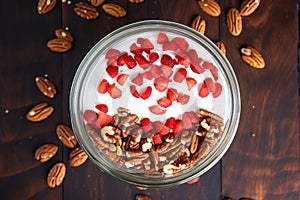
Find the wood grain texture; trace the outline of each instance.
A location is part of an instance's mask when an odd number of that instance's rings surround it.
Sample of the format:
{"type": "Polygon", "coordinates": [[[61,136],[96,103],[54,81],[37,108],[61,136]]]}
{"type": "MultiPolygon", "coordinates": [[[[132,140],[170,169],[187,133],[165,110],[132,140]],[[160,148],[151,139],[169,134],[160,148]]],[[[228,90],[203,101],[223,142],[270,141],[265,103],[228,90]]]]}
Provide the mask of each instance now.
{"type": "MultiPolygon", "coordinates": [[[[243,18],[243,33],[237,38],[231,37],[226,31],[226,27],[221,27],[221,40],[231,42],[228,51],[228,56],[236,72],[240,84],[242,103],[242,109],[241,122],[235,139],[229,151],[222,160],[223,194],[235,198],[246,196],[258,199],[298,199],[300,186],[299,177],[299,138],[298,109],[297,61],[297,42],[296,28],[294,20],[297,18],[296,1],[288,5],[281,1],[275,1],[270,4],[262,3],[258,9],[251,15],[243,18]],[[248,66],[240,59],[238,51],[245,44],[254,45],[263,55],[266,62],[266,68],[262,70],[257,70],[248,66]],[[243,184],[232,184],[234,183],[245,183],[243,184]]],[[[222,2],[222,7],[228,7],[233,6],[228,2],[222,2]]]]}
{"type": "Polygon", "coordinates": [[[0,3],[1,30],[0,35],[0,83],[1,87],[0,102],[0,199],[99,199],[103,200],[118,199],[131,200],[138,193],[150,195],[153,199],[168,200],[187,199],[192,200],[199,199],[218,200],[225,196],[230,196],[236,199],[245,196],[257,199],[281,199],[292,200],[300,198],[300,166],[298,93],[297,52],[297,1],[276,0],[271,3],[263,1],[258,9],[251,15],[243,18],[243,31],[239,37],[232,37],[226,28],[226,14],[230,7],[239,7],[241,1],[219,1],[223,12],[220,17],[212,17],[204,13],[195,1],[146,0],[138,5],[124,1],[111,0],[106,2],[120,4],[128,11],[126,17],[118,19],[110,16],[103,11],[101,6],[97,7],[100,15],[96,20],[86,20],[78,17],[73,10],[76,0],[70,4],[59,2],[52,12],[41,16],[36,11],[37,2],[7,1],[0,3]],[[226,44],[227,57],[235,71],[240,85],[242,105],[242,111],[240,123],[235,139],[223,159],[201,177],[200,182],[190,185],[186,184],[169,188],[152,188],[142,192],[135,187],[120,181],[100,171],[89,160],[82,166],[74,168],[67,165],[67,173],[62,186],[54,189],[48,187],[46,181],[47,174],[54,163],[61,161],[68,164],[68,155],[72,150],[63,146],[55,134],[56,125],[62,123],[70,125],[69,106],[69,93],[74,75],[82,59],[92,46],[107,34],[125,24],[148,19],[162,19],[181,23],[190,26],[193,18],[199,14],[207,23],[206,36],[213,41],[221,40],[226,44]],[[55,37],[54,32],[56,28],[68,27],[74,38],[73,47],[69,52],[62,54],[51,52],[46,46],[47,41],[55,37]],[[253,69],[245,64],[240,57],[239,50],[245,44],[253,45],[262,53],[266,62],[266,68],[262,70],[253,69]],[[56,108],[50,118],[38,123],[28,122],[25,117],[28,110],[34,105],[45,100],[56,108]],[[50,142],[59,145],[59,150],[56,156],[46,163],[41,164],[33,158],[34,150],[41,145],[50,142]],[[47,98],[36,88],[34,79],[37,75],[46,75],[55,83],[58,92],[54,99],[47,98]]]}

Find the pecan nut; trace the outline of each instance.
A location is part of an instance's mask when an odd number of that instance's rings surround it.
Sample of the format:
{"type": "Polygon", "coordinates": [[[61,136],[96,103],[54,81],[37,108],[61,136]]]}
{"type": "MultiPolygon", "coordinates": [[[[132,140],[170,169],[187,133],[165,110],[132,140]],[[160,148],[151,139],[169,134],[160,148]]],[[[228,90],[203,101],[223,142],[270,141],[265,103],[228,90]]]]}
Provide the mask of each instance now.
{"type": "Polygon", "coordinates": [[[247,63],[249,65],[254,68],[261,69],[265,67],[265,62],[263,57],[254,47],[247,45],[245,47],[241,48],[241,52],[243,61],[247,63]]]}
{"type": "Polygon", "coordinates": [[[39,0],[37,7],[37,10],[39,14],[45,14],[51,11],[52,11],[55,6],[57,2],[57,0],[39,0]]]}
{"type": "Polygon", "coordinates": [[[59,38],[67,40],[71,42],[73,42],[74,39],[72,34],[68,31],[64,29],[58,28],[60,29],[56,29],[55,32],[56,37],[59,38]]]}
{"type": "Polygon", "coordinates": [[[143,194],[138,194],[136,195],[135,196],[135,200],[151,200],[151,197],[147,195],[143,194]]]}
{"type": "Polygon", "coordinates": [[[66,167],[64,163],[60,162],[58,163],[56,163],[51,169],[48,174],[47,181],[48,186],[52,188],[57,187],[55,186],[60,186],[63,181],[64,178],[66,173],[66,167]]]}
{"type": "Polygon", "coordinates": [[[106,13],[112,16],[117,18],[124,17],[126,14],[127,13],[125,9],[119,5],[111,3],[107,3],[103,5],[102,8],[106,13]]]}
{"type": "Polygon", "coordinates": [[[73,167],[77,167],[82,165],[83,164],[84,164],[88,157],[86,153],[85,153],[81,147],[78,147],[71,151],[71,153],[69,155],[69,165],[73,167]]]}
{"type": "Polygon", "coordinates": [[[198,135],[196,134],[194,134],[191,142],[190,147],[189,149],[191,154],[194,154],[196,151],[198,147],[199,139],[198,135]]]}
{"type": "Polygon", "coordinates": [[[77,141],[74,134],[72,130],[69,126],[62,124],[61,124],[56,127],[56,132],[59,139],[64,145],[70,148],[74,148],[77,144],[77,141]]]}
{"type": "Polygon", "coordinates": [[[72,46],[71,42],[65,39],[59,38],[55,38],[50,40],[47,42],[47,47],[52,51],[62,53],[67,51],[70,50],[72,46]]]}
{"type": "Polygon", "coordinates": [[[41,162],[45,162],[49,160],[56,154],[58,150],[58,146],[55,144],[45,144],[36,149],[34,156],[36,160],[39,160],[41,162]]]}
{"type": "Polygon", "coordinates": [[[135,3],[141,3],[145,1],[143,0],[128,0],[128,2],[135,3]]]}
{"type": "Polygon", "coordinates": [[[199,0],[198,3],[198,4],[203,11],[209,15],[214,17],[218,17],[221,13],[221,8],[219,4],[219,3],[214,0],[199,0]]]}
{"type": "Polygon", "coordinates": [[[260,4],[260,0],[243,0],[242,4],[241,2],[240,11],[240,15],[244,17],[247,16],[251,15],[258,7],[260,4]]]}
{"type": "Polygon", "coordinates": [[[90,3],[94,6],[96,7],[102,4],[105,0],[90,0],[90,3]]]}
{"type": "Polygon", "coordinates": [[[239,12],[236,8],[232,8],[228,11],[227,16],[227,27],[230,33],[234,36],[239,36],[241,34],[242,30],[242,18],[239,12]]]}
{"type": "Polygon", "coordinates": [[[226,55],[226,49],[225,45],[222,41],[218,41],[215,43],[216,45],[220,50],[223,54],[225,57],[226,55]]]}
{"type": "Polygon", "coordinates": [[[99,15],[99,13],[96,8],[89,4],[83,2],[79,2],[75,4],[76,8],[75,6],[74,11],[79,17],[86,19],[96,19],[99,15]]]}
{"type": "Polygon", "coordinates": [[[27,119],[32,122],[38,122],[44,120],[50,116],[53,112],[54,111],[54,107],[45,102],[38,104],[29,110],[26,116],[27,119]]]}
{"type": "Polygon", "coordinates": [[[39,76],[35,78],[35,82],[37,86],[40,91],[41,92],[46,96],[52,98],[55,96],[56,92],[56,88],[52,82],[48,79],[45,77],[39,76]]]}
{"type": "Polygon", "coordinates": [[[195,30],[202,34],[206,33],[205,32],[206,26],[206,21],[203,19],[201,19],[201,16],[196,16],[198,17],[195,17],[192,23],[191,27],[195,30]]]}
{"type": "Polygon", "coordinates": [[[198,109],[197,112],[198,117],[200,118],[204,117],[208,117],[214,119],[214,120],[219,122],[223,122],[223,118],[220,116],[216,114],[203,109],[198,109]]]}

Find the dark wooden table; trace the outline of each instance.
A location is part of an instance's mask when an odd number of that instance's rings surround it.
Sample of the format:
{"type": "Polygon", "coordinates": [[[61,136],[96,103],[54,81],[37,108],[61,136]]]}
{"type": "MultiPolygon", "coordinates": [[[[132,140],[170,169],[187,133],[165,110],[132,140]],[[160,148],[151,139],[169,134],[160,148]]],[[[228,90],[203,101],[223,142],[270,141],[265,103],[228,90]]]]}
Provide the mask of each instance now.
{"type": "Polygon", "coordinates": [[[147,194],[154,199],[192,199],[221,199],[227,196],[237,199],[241,197],[250,197],[256,199],[278,199],[293,200],[300,199],[300,180],[299,115],[298,102],[299,98],[297,52],[297,1],[286,1],[282,0],[264,1],[252,15],[243,18],[243,33],[238,37],[231,36],[226,27],[226,14],[229,8],[234,7],[239,8],[240,0],[219,1],[222,8],[222,15],[216,18],[209,16],[202,11],[195,0],[191,1],[181,0],[147,0],[139,4],[133,4],[126,1],[107,0],[106,2],[117,3],[127,9],[127,16],[123,18],[110,17],[99,6],[100,17],[95,20],[85,20],[75,15],[73,10],[76,0],[70,4],[59,1],[54,10],[42,16],[37,13],[37,1],[1,1],[0,6],[0,55],[1,59],[0,72],[0,199],[108,199],[133,199],[137,193],[147,194]],[[67,174],[62,186],[52,189],[47,186],[46,181],[47,174],[53,164],[59,161],[67,163],[70,150],[62,145],[56,136],[55,128],[58,123],[70,124],[69,107],[68,103],[70,88],[73,76],[82,58],[95,43],[111,31],[128,23],[148,19],[160,19],[178,22],[190,26],[195,15],[201,15],[207,22],[206,36],[213,41],[221,40],[226,44],[227,56],[235,71],[240,85],[242,108],[240,124],[234,141],[221,161],[208,172],[202,176],[200,181],[191,185],[186,184],[170,188],[139,190],[134,186],[121,182],[100,171],[89,161],[77,168],[72,168],[67,165],[67,174]],[[62,54],[51,52],[46,46],[47,41],[54,37],[54,29],[68,27],[75,38],[71,51],[62,54]],[[238,50],[245,44],[255,46],[264,56],[267,68],[260,70],[251,68],[242,61],[238,50]],[[26,120],[26,113],[34,105],[45,100],[56,108],[51,117],[39,123],[32,123],[26,120]],[[59,145],[58,155],[43,165],[33,158],[34,150],[42,144],[51,142],[59,145]],[[58,93],[54,99],[47,98],[38,91],[34,81],[36,76],[46,74],[56,84],[58,93]]]}

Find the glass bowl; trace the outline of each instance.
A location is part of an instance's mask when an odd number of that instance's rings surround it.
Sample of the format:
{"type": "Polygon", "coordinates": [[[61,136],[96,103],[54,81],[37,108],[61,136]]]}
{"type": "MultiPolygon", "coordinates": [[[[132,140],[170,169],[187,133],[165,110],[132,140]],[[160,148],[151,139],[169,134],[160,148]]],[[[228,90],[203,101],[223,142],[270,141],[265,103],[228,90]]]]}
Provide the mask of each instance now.
{"type": "Polygon", "coordinates": [[[93,163],[102,170],[119,179],[131,184],[147,187],[163,187],[181,184],[200,176],[214,166],[226,152],[234,138],[238,126],[241,108],[239,86],[233,70],[227,59],[215,45],[207,38],[187,26],[172,22],[157,20],[148,20],[127,25],[112,32],[99,41],[87,54],[83,59],[74,77],[70,93],[70,115],[73,129],[79,143],[86,152],[93,163]]]}

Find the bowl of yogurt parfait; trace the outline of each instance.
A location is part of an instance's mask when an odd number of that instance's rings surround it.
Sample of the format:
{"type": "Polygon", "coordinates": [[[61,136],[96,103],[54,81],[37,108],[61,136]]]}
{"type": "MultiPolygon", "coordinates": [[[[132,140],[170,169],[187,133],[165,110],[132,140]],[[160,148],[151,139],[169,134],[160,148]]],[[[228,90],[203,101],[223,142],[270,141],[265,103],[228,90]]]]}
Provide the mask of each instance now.
{"type": "Polygon", "coordinates": [[[241,106],[238,82],[232,67],[226,58],[216,46],[207,37],[184,25],[173,22],[157,20],[147,20],[126,25],[112,32],[99,41],[86,55],[81,62],[74,77],[70,94],[70,112],[73,129],[79,143],[88,155],[90,160],[101,170],[119,179],[131,184],[148,187],[163,187],[181,184],[189,181],[203,174],[215,165],[223,156],[232,142],[236,133],[239,121],[241,106]]]}

